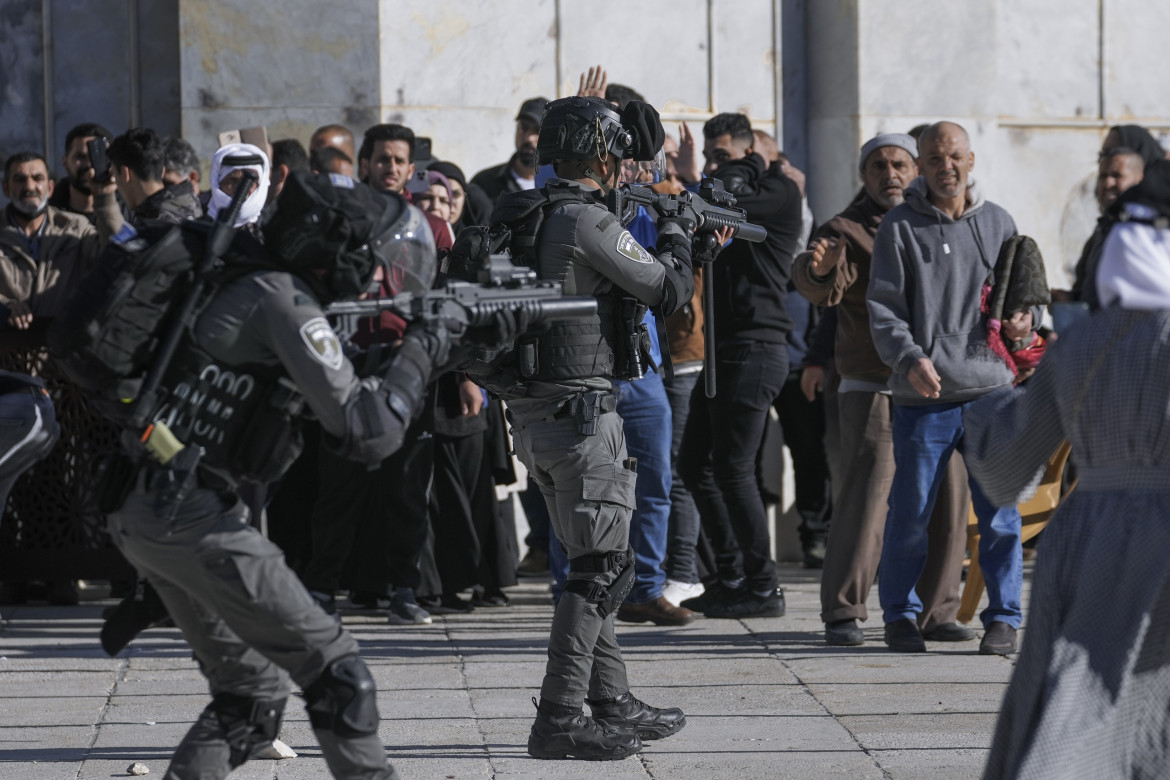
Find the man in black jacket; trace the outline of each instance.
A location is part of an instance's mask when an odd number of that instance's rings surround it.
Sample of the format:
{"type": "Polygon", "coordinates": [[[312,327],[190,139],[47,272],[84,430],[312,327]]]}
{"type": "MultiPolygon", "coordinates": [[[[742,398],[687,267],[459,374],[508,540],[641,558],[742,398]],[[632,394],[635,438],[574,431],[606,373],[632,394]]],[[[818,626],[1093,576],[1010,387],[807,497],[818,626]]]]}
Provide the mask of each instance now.
{"type": "Polygon", "coordinates": [[[111,142],[107,152],[111,166],[111,180],[94,184],[94,202],[99,232],[108,237],[117,234],[123,225],[123,217],[114,198],[115,188],[132,211],[127,221],[138,228],[149,222],[160,222],[176,224],[203,216],[203,210],[193,185],[187,178],[169,187],[163,180],[165,164],[165,147],[162,139],[150,128],[132,128],[111,142]]]}
{"type": "Polygon", "coordinates": [[[524,101],[516,117],[515,147],[516,151],[507,162],[478,172],[472,179],[471,184],[481,188],[494,204],[502,194],[535,188],[536,163],[536,148],[541,122],[544,116],[547,100],[541,96],[524,101]]]}
{"type": "Polygon", "coordinates": [[[757,244],[734,239],[713,266],[714,310],[706,314],[715,319],[717,394],[708,400],[701,381],[696,386],[680,454],[679,470],[700,511],[702,525],[716,552],[719,579],[702,596],[684,602],[682,606],[703,611],[709,617],[783,616],[785,607],[772,554],[765,506],[757,482],[755,464],[770,406],[780,393],[788,372],[786,336],[793,326],[785,308],[791,265],[801,230],[801,195],[798,186],[781,172],[778,163],[770,166],[753,149],[752,129],[746,115],[724,113],[704,124],[706,172],[721,180],[751,221],[768,229],[767,241],[757,244]]]}

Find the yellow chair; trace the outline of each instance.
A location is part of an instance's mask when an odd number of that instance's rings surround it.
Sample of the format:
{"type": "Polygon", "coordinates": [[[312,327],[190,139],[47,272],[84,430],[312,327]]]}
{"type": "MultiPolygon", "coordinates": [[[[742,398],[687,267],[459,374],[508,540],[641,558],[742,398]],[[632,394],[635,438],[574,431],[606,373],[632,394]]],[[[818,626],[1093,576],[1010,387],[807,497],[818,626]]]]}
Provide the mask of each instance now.
{"type": "MultiPolygon", "coordinates": [[[[1022,518],[1021,542],[1025,542],[1035,537],[1045,526],[1060,504],[1075,489],[1075,482],[1063,496],[1061,490],[1062,474],[1071,450],[1069,442],[1065,441],[1050,459],[1035,495],[1019,504],[1018,508],[1022,518]]],[[[972,507],[969,513],[967,548],[970,554],[970,562],[957,619],[963,623],[969,622],[974,618],[985,588],[985,582],[978,555],[980,535],[976,516],[972,507]]]]}

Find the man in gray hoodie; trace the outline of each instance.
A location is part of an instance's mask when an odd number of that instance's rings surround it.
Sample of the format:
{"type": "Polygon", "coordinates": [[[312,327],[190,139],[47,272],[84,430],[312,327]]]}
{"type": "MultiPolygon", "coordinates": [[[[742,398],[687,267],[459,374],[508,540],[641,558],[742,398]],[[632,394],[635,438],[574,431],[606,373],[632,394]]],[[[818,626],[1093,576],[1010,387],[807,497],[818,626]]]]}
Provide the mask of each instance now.
{"type": "MultiPolygon", "coordinates": [[[[1005,209],[984,200],[969,177],[975,161],[967,132],[957,124],[942,121],[926,129],[918,143],[920,176],[907,191],[904,203],[887,213],[875,238],[868,297],[871,333],[880,358],[893,370],[888,384],[893,396],[893,443],[896,468],[890,494],[878,580],[887,644],[895,651],[922,652],[926,647],[915,619],[923,607],[914,589],[926,559],[926,527],[951,455],[963,442],[962,411],[972,400],[1014,381],[1009,367],[990,350],[981,302],[984,285],[991,283],[1001,245],[1017,231],[1005,209]]],[[[1022,557],[1019,514],[1015,507],[996,508],[973,479],[969,484],[981,535],[979,552],[990,604],[980,616],[986,630],[979,652],[1005,655],[1014,651],[1016,630],[1021,622],[1022,557]]],[[[1032,330],[1033,312],[1020,312],[1004,323],[1004,339],[1021,339],[1032,330]]]]}

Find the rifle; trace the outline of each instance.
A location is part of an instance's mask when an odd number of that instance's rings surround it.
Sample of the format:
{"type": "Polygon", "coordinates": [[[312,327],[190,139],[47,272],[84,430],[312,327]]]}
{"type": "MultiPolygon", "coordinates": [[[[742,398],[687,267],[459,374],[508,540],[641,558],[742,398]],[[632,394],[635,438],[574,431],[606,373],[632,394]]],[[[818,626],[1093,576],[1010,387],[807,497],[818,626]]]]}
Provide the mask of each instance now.
{"type": "Polygon", "coordinates": [[[587,318],[597,313],[597,300],[591,297],[564,297],[561,283],[538,281],[535,272],[530,269],[513,265],[507,255],[492,255],[487,266],[479,271],[479,283],[451,280],[440,288],[417,294],[406,292],[385,298],[331,303],[324,311],[327,316],[374,317],[385,311],[393,313],[406,321],[440,321],[453,337],[460,337],[469,329],[492,324],[496,313],[502,311],[527,312],[529,327],[539,327],[551,321],[587,318]]]}
{"type": "MultiPolygon", "coordinates": [[[[727,227],[733,228],[733,237],[756,243],[763,242],[767,237],[767,229],[746,221],[746,211],[735,207],[736,200],[733,194],[726,192],[722,181],[712,178],[702,179],[697,197],[688,191],[675,195],[657,193],[647,187],[624,184],[611,190],[608,204],[612,213],[627,222],[623,217],[635,204],[652,208],[662,217],[685,217],[693,219],[696,224],[695,242],[708,252],[715,248],[714,231],[727,227]]],[[[704,392],[711,399],[716,394],[716,371],[714,357],[715,338],[714,329],[714,291],[710,260],[703,260],[702,267],[704,330],[704,392]]]]}

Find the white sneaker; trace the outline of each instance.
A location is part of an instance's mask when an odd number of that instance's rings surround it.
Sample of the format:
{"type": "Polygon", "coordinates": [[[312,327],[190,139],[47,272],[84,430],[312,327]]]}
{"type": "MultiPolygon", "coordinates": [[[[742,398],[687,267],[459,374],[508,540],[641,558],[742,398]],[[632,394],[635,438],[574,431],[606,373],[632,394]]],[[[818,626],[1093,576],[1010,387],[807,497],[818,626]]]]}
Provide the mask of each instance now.
{"type": "Polygon", "coordinates": [[[695,583],[691,584],[668,579],[662,593],[663,597],[669,602],[675,606],[680,606],[682,601],[702,595],[705,591],[705,586],[701,583],[695,583]]]}

